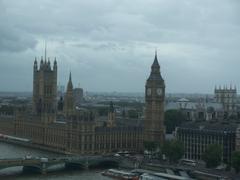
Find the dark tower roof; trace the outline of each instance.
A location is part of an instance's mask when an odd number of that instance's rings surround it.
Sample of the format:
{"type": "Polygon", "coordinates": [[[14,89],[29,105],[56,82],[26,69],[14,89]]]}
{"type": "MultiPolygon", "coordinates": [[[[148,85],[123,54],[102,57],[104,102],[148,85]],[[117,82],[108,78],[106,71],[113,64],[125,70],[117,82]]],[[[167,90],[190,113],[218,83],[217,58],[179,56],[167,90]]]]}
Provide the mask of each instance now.
{"type": "Polygon", "coordinates": [[[53,68],[54,71],[57,71],[57,61],[55,56],[55,58],[53,68]]]}
{"type": "Polygon", "coordinates": [[[51,70],[51,65],[50,58],[48,58],[47,64],[48,70],[51,70]]]}
{"type": "Polygon", "coordinates": [[[71,75],[71,73],[70,71],[69,79],[67,87],[67,91],[70,91],[68,90],[72,91],[73,87],[71,75]]]}
{"type": "Polygon", "coordinates": [[[71,73],[70,71],[69,80],[67,86],[67,91],[65,95],[64,106],[64,112],[67,114],[71,114],[73,112],[74,108],[74,102],[73,91],[73,87],[71,75],[71,73]]]}
{"type": "Polygon", "coordinates": [[[149,77],[148,80],[154,80],[152,79],[157,80],[163,80],[161,76],[160,70],[160,66],[157,58],[157,51],[155,51],[155,57],[153,63],[151,67],[151,72],[149,77]]]}
{"type": "Polygon", "coordinates": [[[152,68],[160,68],[160,67],[157,57],[157,51],[155,51],[155,56],[153,64],[152,63],[152,68]]]}
{"type": "Polygon", "coordinates": [[[38,68],[37,59],[35,56],[34,65],[34,69],[36,72],[38,68]]]}

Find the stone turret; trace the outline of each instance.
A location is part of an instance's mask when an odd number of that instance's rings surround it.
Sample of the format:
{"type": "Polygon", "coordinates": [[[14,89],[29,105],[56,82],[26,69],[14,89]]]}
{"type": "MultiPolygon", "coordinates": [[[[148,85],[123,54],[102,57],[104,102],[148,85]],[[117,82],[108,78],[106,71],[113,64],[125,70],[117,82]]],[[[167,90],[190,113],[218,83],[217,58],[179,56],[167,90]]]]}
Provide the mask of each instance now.
{"type": "Polygon", "coordinates": [[[116,125],[116,115],[115,110],[113,104],[113,103],[111,100],[109,107],[108,116],[107,127],[115,127],[116,125]]]}
{"type": "Polygon", "coordinates": [[[34,72],[38,70],[37,58],[35,56],[34,67],[34,72]]]}
{"type": "Polygon", "coordinates": [[[67,86],[67,89],[64,100],[64,111],[66,115],[71,115],[74,111],[74,102],[73,87],[71,74],[70,72],[69,79],[67,86]]]}
{"type": "Polygon", "coordinates": [[[37,58],[35,58],[33,69],[33,114],[37,115],[42,118],[40,119],[46,123],[52,122],[55,121],[56,117],[57,105],[57,69],[53,70],[51,68],[51,64],[50,59],[43,61],[43,57],[41,57],[40,66],[38,70],[38,65],[37,58]]]}

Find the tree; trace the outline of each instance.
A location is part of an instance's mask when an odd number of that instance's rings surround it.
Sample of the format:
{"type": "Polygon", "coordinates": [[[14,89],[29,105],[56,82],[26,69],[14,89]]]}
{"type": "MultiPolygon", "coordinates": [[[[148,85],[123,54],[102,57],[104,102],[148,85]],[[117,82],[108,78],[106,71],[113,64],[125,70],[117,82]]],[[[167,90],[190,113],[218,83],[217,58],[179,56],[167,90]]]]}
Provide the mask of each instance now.
{"type": "Polygon", "coordinates": [[[136,110],[132,109],[128,110],[128,117],[131,118],[138,118],[138,112],[136,110]]]}
{"type": "Polygon", "coordinates": [[[183,142],[181,142],[177,140],[168,140],[170,141],[165,141],[163,145],[162,150],[163,154],[165,154],[171,163],[172,162],[176,162],[180,159],[181,159],[184,153],[184,147],[182,143],[183,142]]]}
{"type": "Polygon", "coordinates": [[[240,151],[235,151],[232,156],[232,165],[236,172],[237,174],[240,170],[240,151]]]}
{"type": "Polygon", "coordinates": [[[101,107],[97,108],[97,109],[99,116],[107,116],[108,114],[108,107],[101,107]]]}
{"type": "Polygon", "coordinates": [[[206,167],[210,168],[218,166],[221,162],[222,156],[222,147],[220,145],[216,144],[212,144],[208,146],[205,151],[203,155],[203,158],[202,158],[206,163],[206,167]]]}
{"type": "Polygon", "coordinates": [[[148,151],[152,153],[157,150],[157,146],[158,147],[156,143],[155,142],[145,141],[144,144],[144,148],[148,151]]]}
{"type": "Polygon", "coordinates": [[[176,129],[174,128],[180,125],[188,119],[186,117],[181,111],[172,109],[171,110],[167,110],[165,113],[165,118],[164,123],[166,127],[166,131],[167,133],[171,133],[176,129]]]}

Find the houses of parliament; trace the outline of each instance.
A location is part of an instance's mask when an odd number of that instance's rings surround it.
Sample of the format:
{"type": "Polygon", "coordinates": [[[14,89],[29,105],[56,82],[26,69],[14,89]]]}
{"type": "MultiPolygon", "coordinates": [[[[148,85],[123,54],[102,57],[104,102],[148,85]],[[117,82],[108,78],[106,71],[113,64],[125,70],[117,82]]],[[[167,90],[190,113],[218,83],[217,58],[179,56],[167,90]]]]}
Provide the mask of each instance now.
{"type": "Polygon", "coordinates": [[[151,69],[150,75],[146,82],[145,89],[145,111],[144,120],[141,125],[133,125],[121,126],[116,123],[116,113],[113,104],[110,105],[107,120],[105,125],[100,125],[96,123],[96,112],[90,109],[84,108],[76,108],[74,104],[73,86],[71,73],[70,73],[66,91],[64,97],[57,101],[57,82],[58,66],[56,58],[52,65],[50,60],[42,57],[39,64],[36,58],[33,67],[33,91],[32,104],[31,108],[27,107],[22,107],[17,109],[13,117],[0,116],[0,133],[30,139],[31,143],[64,153],[91,154],[97,154],[108,153],[121,150],[134,151],[142,151],[144,142],[163,143],[165,131],[163,123],[164,119],[164,110],[165,84],[160,72],[160,66],[157,57],[157,52],[155,56],[151,69]]]}

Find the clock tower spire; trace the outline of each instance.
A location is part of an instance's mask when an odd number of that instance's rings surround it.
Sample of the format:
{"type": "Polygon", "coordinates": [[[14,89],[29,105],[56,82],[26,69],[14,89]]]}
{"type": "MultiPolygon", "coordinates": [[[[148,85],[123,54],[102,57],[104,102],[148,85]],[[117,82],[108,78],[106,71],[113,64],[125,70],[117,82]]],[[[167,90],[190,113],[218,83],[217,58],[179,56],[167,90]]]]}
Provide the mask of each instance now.
{"type": "Polygon", "coordinates": [[[163,143],[165,137],[164,118],[164,110],[165,88],[165,84],[160,71],[160,66],[157,57],[157,52],[155,52],[155,56],[154,61],[151,67],[151,72],[149,77],[146,82],[145,89],[145,108],[144,129],[144,142],[152,142],[158,144],[158,145],[163,143]]]}

